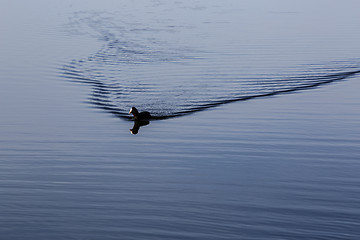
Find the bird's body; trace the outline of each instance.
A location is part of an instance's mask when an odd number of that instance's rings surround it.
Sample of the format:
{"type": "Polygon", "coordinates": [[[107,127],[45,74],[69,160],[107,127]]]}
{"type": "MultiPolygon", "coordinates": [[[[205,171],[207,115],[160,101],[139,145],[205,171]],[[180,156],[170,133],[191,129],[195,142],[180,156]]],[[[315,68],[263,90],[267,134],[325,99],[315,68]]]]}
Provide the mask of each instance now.
{"type": "Polygon", "coordinates": [[[149,112],[145,111],[139,113],[137,109],[134,107],[132,107],[129,112],[129,114],[133,114],[135,120],[148,120],[152,118],[151,114],[149,112]]]}

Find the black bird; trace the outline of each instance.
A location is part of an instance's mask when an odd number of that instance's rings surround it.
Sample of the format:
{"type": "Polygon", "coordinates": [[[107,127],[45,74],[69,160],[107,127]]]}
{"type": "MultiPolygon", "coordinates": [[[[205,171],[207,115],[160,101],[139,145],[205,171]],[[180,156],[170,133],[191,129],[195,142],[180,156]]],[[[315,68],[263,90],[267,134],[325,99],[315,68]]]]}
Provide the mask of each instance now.
{"type": "Polygon", "coordinates": [[[142,112],[139,113],[137,109],[134,107],[132,107],[129,112],[129,114],[133,114],[135,120],[147,120],[152,118],[151,114],[150,113],[146,111],[142,112]]]}

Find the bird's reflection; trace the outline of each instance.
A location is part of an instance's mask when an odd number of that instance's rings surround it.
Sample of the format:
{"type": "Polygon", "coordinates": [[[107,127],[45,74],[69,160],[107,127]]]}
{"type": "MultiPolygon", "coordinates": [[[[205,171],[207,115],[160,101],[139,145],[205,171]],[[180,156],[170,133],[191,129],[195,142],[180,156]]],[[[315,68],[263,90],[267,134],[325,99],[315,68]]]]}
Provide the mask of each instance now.
{"type": "Polygon", "coordinates": [[[134,124],[132,129],[130,129],[130,132],[135,135],[136,134],[137,134],[140,128],[141,127],[149,124],[149,121],[147,120],[134,120],[134,124]]]}

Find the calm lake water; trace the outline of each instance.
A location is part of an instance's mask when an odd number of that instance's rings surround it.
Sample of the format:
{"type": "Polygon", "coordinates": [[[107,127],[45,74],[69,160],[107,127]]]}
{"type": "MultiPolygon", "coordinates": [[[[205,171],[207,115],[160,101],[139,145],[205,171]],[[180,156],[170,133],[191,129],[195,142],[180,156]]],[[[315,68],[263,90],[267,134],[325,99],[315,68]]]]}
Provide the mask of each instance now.
{"type": "Polygon", "coordinates": [[[0,239],[274,239],[360,239],[360,93],[360,18],[358,1],[284,1],[204,1],[109,1],[3,1],[0,10],[0,218],[0,239]],[[134,131],[134,123],[127,113],[132,106],[151,112],[157,119],[134,131]]]}

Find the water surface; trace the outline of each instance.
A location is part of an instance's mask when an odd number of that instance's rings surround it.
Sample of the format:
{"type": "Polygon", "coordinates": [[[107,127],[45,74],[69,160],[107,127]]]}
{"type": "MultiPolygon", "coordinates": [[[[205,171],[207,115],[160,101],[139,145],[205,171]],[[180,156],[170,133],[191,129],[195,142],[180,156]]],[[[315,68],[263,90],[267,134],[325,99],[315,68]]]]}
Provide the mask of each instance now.
{"type": "Polygon", "coordinates": [[[0,10],[1,21],[0,64],[0,194],[0,239],[312,239],[358,239],[360,218],[359,164],[360,154],[359,105],[360,101],[358,7],[357,1],[228,1],[131,1],[63,1],[56,4],[38,0],[19,4],[8,0],[0,10]],[[132,105],[166,119],[141,127],[137,135],[132,135],[129,130],[134,124],[126,116],[132,105]]]}

